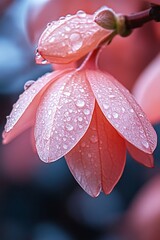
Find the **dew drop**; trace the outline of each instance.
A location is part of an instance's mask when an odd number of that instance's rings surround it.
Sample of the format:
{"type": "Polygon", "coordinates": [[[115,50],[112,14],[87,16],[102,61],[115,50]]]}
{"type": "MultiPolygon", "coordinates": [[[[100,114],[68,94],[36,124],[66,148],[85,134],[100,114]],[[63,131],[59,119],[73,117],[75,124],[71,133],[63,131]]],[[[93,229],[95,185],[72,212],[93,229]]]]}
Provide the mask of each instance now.
{"type": "Polygon", "coordinates": [[[65,18],[66,17],[62,16],[58,19],[61,20],[65,20],[65,18]]]}
{"type": "Polygon", "coordinates": [[[70,96],[72,94],[69,92],[64,92],[65,97],[66,96],[70,96]]]}
{"type": "Polygon", "coordinates": [[[68,123],[71,119],[71,117],[67,117],[67,118],[68,123]]]}
{"type": "Polygon", "coordinates": [[[70,114],[71,113],[74,111],[71,109],[68,110],[70,114]]]}
{"type": "Polygon", "coordinates": [[[37,92],[36,91],[35,88],[32,88],[32,92],[33,94],[37,92]]]}
{"type": "Polygon", "coordinates": [[[50,43],[53,43],[55,40],[55,36],[52,36],[49,40],[50,43]]]}
{"type": "Polygon", "coordinates": [[[73,130],[73,126],[71,124],[67,123],[66,125],[66,129],[69,131],[72,131],[73,130]]]}
{"type": "Polygon", "coordinates": [[[125,110],[125,109],[126,108],[122,107],[122,111],[124,114],[125,110]]]}
{"type": "Polygon", "coordinates": [[[92,135],[90,138],[90,140],[92,143],[96,143],[98,140],[97,136],[96,135],[92,135]]]}
{"type": "Polygon", "coordinates": [[[115,98],[115,95],[111,94],[110,93],[109,98],[115,98]]]}
{"type": "Polygon", "coordinates": [[[44,59],[45,60],[42,60],[41,64],[47,64],[48,62],[48,61],[44,59]]]}
{"type": "Polygon", "coordinates": [[[138,117],[143,117],[145,116],[141,113],[137,114],[140,116],[138,117]]]}
{"type": "Polygon", "coordinates": [[[66,17],[66,18],[70,18],[72,15],[71,14],[67,14],[66,17]]]}
{"type": "Polygon", "coordinates": [[[72,33],[69,37],[71,45],[72,50],[75,51],[79,50],[81,47],[83,43],[83,41],[80,33],[72,33]]]}
{"type": "Polygon", "coordinates": [[[67,149],[68,147],[65,143],[63,146],[64,149],[67,149]]]}
{"type": "Polygon", "coordinates": [[[104,110],[105,108],[107,110],[109,107],[110,106],[106,103],[103,103],[104,110]]]}
{"type": "Polygon", "coordinates": [[[66,112],[64,114],[65,117],[69,116],[69,114],[70,113],[66,112]]]}
{"type": "Polygon", "coordinates": [[[91,158],[92,156],[92,154],[90,153],[88,153],[88,157],[91,158]]]}
{"type": "Polygon", "coordinates": [[[82,117],[78,117],[78,121],[81,122],[83,121],[83,118],[82,117]]]}
{"type": "Polygon", "coordinates": [[[66,26],[65,28],[66,32],[69,32],[71,30],[69,26],[66,26]]]}
{"type": "Polygon", "coordinates": [[[129,112],[134,113],[134,110],[132,109],[129,110],[131,111],[129,112]]]}
{"type": "Polygon", "coordinates": [[[85,147],[86,145],[85,141],[84,143],[83,141],[81,144],[81,147],[85,147]]]}
{"type": "Polygon", "coordinates": [[[109,114],[106,116],[110,119],[111,118],[111,114],[109,114]]]}
{"type": "Polygon", "coordinates": [[[89,115],[90,114],[90,110],[88,109],[84,109],[84,111],[83,111],[85,115],[89,115]]]}
{"type": "Polygon", "coordinates": [[[26,90],[36,81],[32,80],[27,81],[24,85],[24,90],[26,90]]]}
{"type": "Polygon", "coordinates": [[[83,93],[84,91],[84,89],[83,88],[79,88],[79,91],[83,93]]]}
{"type": "Polygon", "coordinates": [[[149,147],[149,143],[147,141],[143,140],[142,139],[142,144],[147,150],[149,147]]]}
{"type": "Polygon", "coordinates": [[[81,18],[82,18],[86,17],[86,13],[82,10],[80,10],[77,12],[77,16],[81,18]]]}
{"type": "Polygon", "coordinates": [[[116,119],[120,116],[119,115],[117,112],[113,112],[112,114],[115,119],[116,119]]]}
{"type": "Polygon", "coordinates": [[[48,115],[51,115],[52,111],[50,108],[48,111],[48,115]]]}
{"type": "Polygon", "coordinates": [[[84,100],[80,99],[78,99],[76,103],[77,106],[80,107],[84,107],[85,103],[84,100]]]}

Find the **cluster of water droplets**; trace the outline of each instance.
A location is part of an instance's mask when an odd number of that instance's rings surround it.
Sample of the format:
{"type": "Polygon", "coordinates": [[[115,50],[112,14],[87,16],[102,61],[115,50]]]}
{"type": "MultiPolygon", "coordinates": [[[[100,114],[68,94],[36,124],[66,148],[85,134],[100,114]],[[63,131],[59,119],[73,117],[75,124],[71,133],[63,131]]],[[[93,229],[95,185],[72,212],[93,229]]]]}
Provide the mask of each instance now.
{"type": "MultiPolygon", "coordinates": [[[[48,24],[46,29],[40,38],[39,43],[40,52],[44,52],[49,55],[60,57],[65,57],[78,51],[83,47],[90,46],[95,41],[94,36],[96,33],[99,37],[99,41],[101,40],[101,36],[105,37],[104,36],[106,31],[100,27],[94,22],[93,15],[86,14],[84,11],[80,10],[74,15],[68,15],[65,17],[61,17],[58,21],[54,21],[48,24]]],[[[37,58],[41,58],[40,57],[37,53],[37,58]]]]}
{"type": "Polygon", "coordinates": [[[35,82],[32,80],[26,83],[24,86],[25,91],[20,95],[18,100],[13,106],[13,108],[10,115],[8,116],[7,117],[7,122],[5,126],[5,130],[6,132],[10,131],[13,127],[15,125],[26,110],[30,104],[34,99],[36,96],[42,89],[45,85],[46,84],[51,80],[50,76],[52,76],[52,72],[51,74],[49,73],[40,78],[35,82]]]}
{"type": "Polygon", "coordinates": [[[44,161],[48,161],[48,159],[54,160],[59,158],[71,149],[80,139],[86,130],[90,122],[94,106],[94,97],[92,93],[89,88],[88,84],[83,73],[78,73],[72,72],[67,74],[61,78],[51,86],[45,94],[37,113],[36,132],[36,137],[37,145],[40,150],[40,152],[44,152],[44,148],[48,150],[43,155],[44,161]]]}
{"type": "Polygon", "coordinates": [[[92,89],[94,92],[98,102],[102,110],[106,117],[113,126],[130,142],[142,150],[146,152],[150,153],[152,148],[154,148],[154,144],[153,140],[155,135],[151,125],[146,118],[143,112],[132,96],[127,89],[123,87],[120,83],[111,77],[105,76],[104,73],[95,74],[93,73],[88,75],[91,78],[90,82],[92,86],[92,89]]]}

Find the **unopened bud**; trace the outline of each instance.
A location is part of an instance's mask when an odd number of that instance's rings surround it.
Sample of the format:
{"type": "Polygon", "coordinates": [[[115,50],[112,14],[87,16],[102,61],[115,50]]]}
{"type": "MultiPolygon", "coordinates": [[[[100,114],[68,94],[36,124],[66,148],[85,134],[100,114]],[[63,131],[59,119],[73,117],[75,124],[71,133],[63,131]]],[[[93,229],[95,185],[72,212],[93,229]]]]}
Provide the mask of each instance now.
{"type": "Polygon", "coordinates": [[[95,23],[94,19],[94,15],[89,15],[82,11],[78,11],[74,16],[69,15],[65,17],[61,18],[57,21],[55,21],[49,24],[46,29],[42,34],[39,40],[38,47],[37,63],[41,63],[40,61],[46,60],[46,63],[59,63],[57,64],[69,63],[77,60],[84,56],[91,51],[97,47],[102,40],[112,33],[112,30],[107,30],[95,23]]]}

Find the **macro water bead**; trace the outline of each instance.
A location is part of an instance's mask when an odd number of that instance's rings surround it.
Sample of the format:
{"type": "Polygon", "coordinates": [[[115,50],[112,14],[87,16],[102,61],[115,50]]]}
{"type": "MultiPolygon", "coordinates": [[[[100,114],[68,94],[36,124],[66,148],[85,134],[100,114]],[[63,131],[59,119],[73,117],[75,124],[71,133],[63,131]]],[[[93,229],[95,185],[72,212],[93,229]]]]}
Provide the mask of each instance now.
{"type": "Polygon", "coordinates": [[[39,40],[38,45],[36,60],[37,63],[44,64],[49,62],[52,63],[68,63],[79,59],[97,47],[102,40],[111,34],[114,30],[107,30],[101,27],[94,22],[94,15],[87,14],[83,11],[79,11],[74,15],[68,15],[65,17],[61,17],[58,21],[54,21],[48,24],[47,28],[45,30],[42,34],[39,40]]]}

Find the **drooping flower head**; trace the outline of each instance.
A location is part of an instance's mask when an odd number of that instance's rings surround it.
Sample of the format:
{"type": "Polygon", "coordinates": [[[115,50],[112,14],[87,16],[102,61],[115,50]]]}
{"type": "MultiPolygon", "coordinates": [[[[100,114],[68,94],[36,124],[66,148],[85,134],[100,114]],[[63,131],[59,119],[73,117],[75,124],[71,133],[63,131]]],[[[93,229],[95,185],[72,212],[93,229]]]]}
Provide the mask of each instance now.
{"type": "MultiPolygon", "coordinates": [[[[7,120],[3,136],[5,144],[26,129],[32,127],[34,133],[35,143],[38,155],[45,162],[52,162],[64,156],[69,167],[74,177],[85,191],[92,196],[97,196],[102,191],[107,194],[109,194],[121,176],[125,165],[126,155],[126,149],[128,149],[132,156],[138,161],[146,166],[153,167],[153,159],[152,154],[156,146],[156,133],[141,109],[127,89],[123,86],[113,77],[110,74],[100,71],[97,66],[97,50],[95,50],[78,69],[67,68],[64,70],[54,71],[43,76],[31,85],[20,97],[7,120]]],[[[63,24],[57,24],[56,30],[52,29],[45,32],[40,39],[38,50],[42,57],[48,61],[57,62],[58,56],[60,56],[59,61],[63,63],[75,60],[97,47],[97,33],[101,34],[98,26],[95,34],[94,32],[86,38],[80,48],[71,53],[67,52],[71,45],[66,43],[64,50],[66,56],[58,55],[54,56],[56,48],[50,42],[51,38],[56,39],[60,27],[61,34],[66,30],[72,18],[80,27],[81,23],[77,16],[65,18],[63,24]]],[[[79,18],[85,19],[84,28],[89,30],[89,26],[94,25],[93,18],[87,15],[79,18]]],[[[82,30],[77,30],[77,34],[83,34],[87,34],[82,30]]],[[[76,23],[71,31],[76,31],[76,23]]],[[[109,36],[107,31],[105,37],[109,36]]]]}

